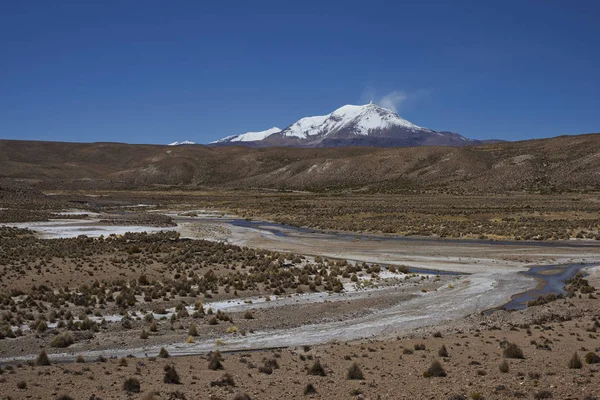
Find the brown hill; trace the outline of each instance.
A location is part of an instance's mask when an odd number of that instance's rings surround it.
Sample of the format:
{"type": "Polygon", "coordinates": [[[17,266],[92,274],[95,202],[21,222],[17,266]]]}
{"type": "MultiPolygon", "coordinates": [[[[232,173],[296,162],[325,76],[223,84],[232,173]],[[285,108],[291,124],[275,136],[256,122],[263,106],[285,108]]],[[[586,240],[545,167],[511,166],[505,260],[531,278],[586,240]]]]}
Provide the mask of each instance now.
{"type": "Polygon", "coordinates": [[[362,148],[356,147],[311,149],[305,148],[265,148],[231,147],[134,145],[117,143],[73,143],[1,140],[0,145],[0,177],[2,181],[25,182],[40,188],[84,188],[146,188],[158,185],[175,185],[244,188],[298,189],[309,190],[342,189],[393,190],[427,189],[467,192],[494,192],[518,190],[600,190],[600,133],[575,136],[565,136],[549,139],[509,142],[467,147],[362,148]]]}

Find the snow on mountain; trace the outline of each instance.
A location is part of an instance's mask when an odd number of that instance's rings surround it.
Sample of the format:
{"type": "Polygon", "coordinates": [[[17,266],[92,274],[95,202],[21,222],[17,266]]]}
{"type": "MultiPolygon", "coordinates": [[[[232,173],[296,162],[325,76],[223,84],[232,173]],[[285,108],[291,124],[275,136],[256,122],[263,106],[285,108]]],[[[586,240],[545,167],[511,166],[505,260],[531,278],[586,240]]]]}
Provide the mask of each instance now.
{"type": "Polygon", "coordinates": [[[282,130],[275,128],[260,132],[250,132],[240,135],[233,135],[211,143],[223,145],[235,142],[251,142],[247,144],[260,147],[269,146],[324,147],[363,146],[396,147],[427,146],[462,146],[478,143],[453,132],[439,132],[416,125],[402,118],[393,111],[371,103],[364,105],[345,105],[326,115],[308,117],[302,118],[282,130]]]}
{"type": "Polygon", "coordinates": [[[412,130],[420,130],[424,129],[402,118],[394,112],[371,103],[363,106],[351,105],[346,105],[339,108],[328,115],[302,118],[282,131],[282,136],[304,139],[314,136],[327,135],[351,126],[354,135],[368,135],[370,131],[376,129],[380,130],[397,126],[412,130]]]}
{"type": "Polygon", "coordinates": [[[210,143],[213,144],[220,143],[241,142],[260,141],[273,134],[281,131],[281,129],[277,127],[274,127],[263,131],[253,132],[249,132],[242,134],[228,136],[219,140],[210,143]]]}
{"type": "Polygon", "coordinates": [[[187,141],[183,141],[179,142],[178,141],[167,144],[170,146],[189,145],[192,145],[197,143],[190,141],[185,140],[187,141]]]}

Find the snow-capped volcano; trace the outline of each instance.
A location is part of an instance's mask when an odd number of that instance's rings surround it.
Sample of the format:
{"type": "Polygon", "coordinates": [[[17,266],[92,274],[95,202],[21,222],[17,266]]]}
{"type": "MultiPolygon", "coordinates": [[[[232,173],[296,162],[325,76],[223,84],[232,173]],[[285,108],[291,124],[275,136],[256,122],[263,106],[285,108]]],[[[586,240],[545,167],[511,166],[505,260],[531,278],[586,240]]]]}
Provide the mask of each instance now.
{"type": "Polygon", "coordinates": [[[326,115],[302,118],[284,129],[273,128],[269,130],[260,132],[251,132],[241,135],[230,136],[213,143],[218,144],[226,144],[234,142],[246,142],[245,144],[255,146],[331,147],[356,146],[404,147],[413,146],[462,146],[479,143],[452,132],[441,132],[428,129],[414,124],[402,118],[394,111],[370,103],[365,105],[345,105],[326,115]]]}
{"type": "Polygon", "coordinates": [[[333,112],[323,116],[307,117],[299,120],[282,131],[281,135],[287,137],[296,137],[302,139],[307,139],[311,137],[327,135],[331,135],[342,130],[349,129],[353,135],[369,135],[370,131],[375,130],[380,130],[397,126],[412,130],[417,130],[424,129],[402,118],[394,112],[371,103],[370,104],[361,106],[353,105],[346,105],[339,108],[333,112]]]}
{"type": "Polygon", "coordinates": [[[281,131],[281,128],[274,127],[263,131],[253,132],[249,132],[242,134],[228,136],[216,141],[210,143],[212,144],[220,143],[243,142],[247,142],[260,141],[273,134],[281,131]]]}

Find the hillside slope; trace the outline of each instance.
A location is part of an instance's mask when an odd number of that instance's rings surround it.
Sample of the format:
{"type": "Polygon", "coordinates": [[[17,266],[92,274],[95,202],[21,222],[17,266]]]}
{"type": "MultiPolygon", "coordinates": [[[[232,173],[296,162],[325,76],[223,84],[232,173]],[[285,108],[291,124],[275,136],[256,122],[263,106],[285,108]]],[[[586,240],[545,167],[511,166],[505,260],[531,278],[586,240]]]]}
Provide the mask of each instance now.
{"type": "Polygon", "coordinates": [[[313,149],[303,148],[271,148],[133,145],[116,143],[72,143],[0,140],[0,177],[5,181],[22,181],[40,188],[145,188],[157,185],[181,185],[238,188],[261,188],[315,190],[334,189],[396,190],[430,189],[435,190],[469,192],[496,192],[516,190],[544,190],[600,189],[600,133],[520,142],[490,144],[468,147],[426,147],[392,148],[354,147],[313,149]]]}

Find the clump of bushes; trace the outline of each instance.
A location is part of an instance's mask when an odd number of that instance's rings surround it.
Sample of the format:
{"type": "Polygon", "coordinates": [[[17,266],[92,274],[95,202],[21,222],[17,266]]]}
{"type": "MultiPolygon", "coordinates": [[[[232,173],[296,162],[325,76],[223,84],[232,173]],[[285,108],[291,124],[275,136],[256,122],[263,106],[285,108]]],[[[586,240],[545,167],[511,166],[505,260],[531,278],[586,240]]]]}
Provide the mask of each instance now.
{"type": "Polygon", "coordinates": [[[52,340],[50,344],[51,347],[58,348],[65,348],[69,346],[74,343],[73,335],[69,332],[62,332],[55,336],[52,340]]]}

